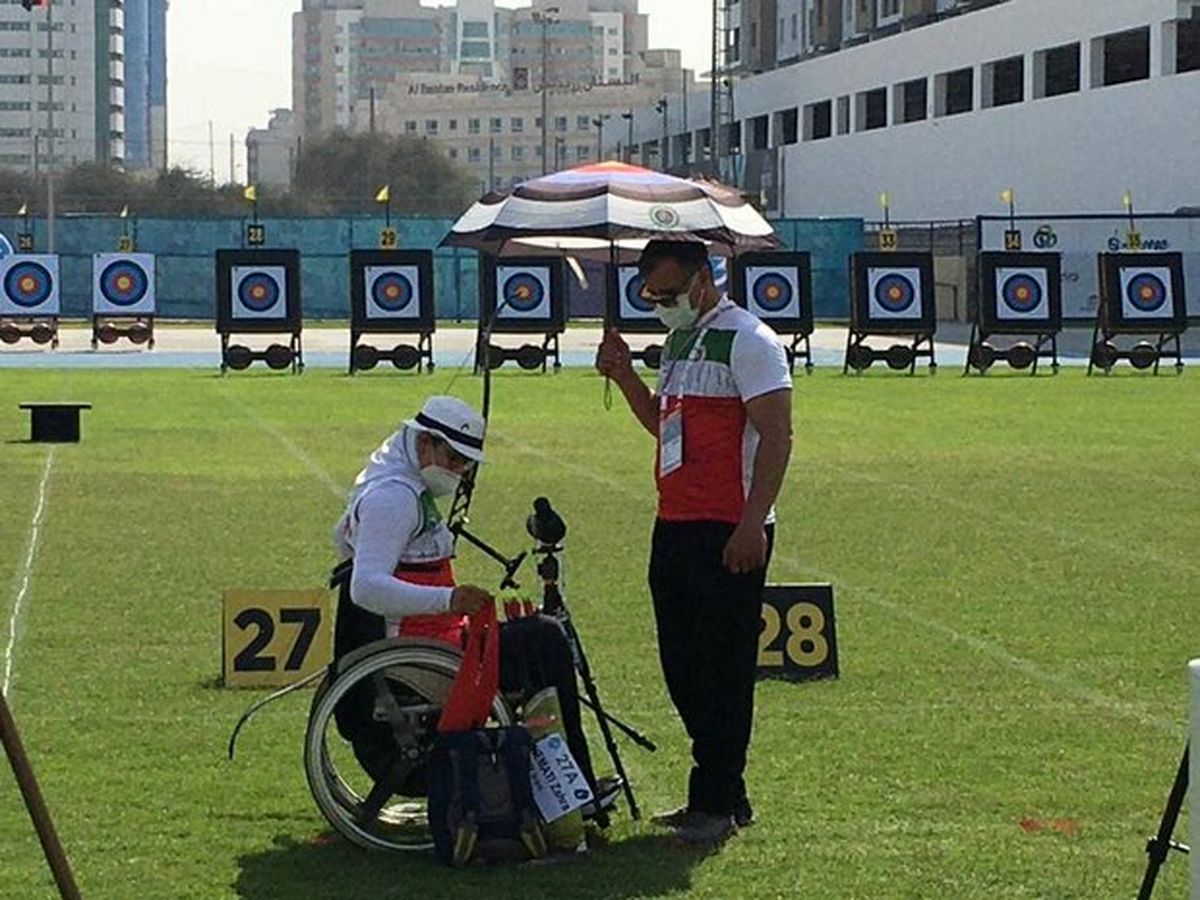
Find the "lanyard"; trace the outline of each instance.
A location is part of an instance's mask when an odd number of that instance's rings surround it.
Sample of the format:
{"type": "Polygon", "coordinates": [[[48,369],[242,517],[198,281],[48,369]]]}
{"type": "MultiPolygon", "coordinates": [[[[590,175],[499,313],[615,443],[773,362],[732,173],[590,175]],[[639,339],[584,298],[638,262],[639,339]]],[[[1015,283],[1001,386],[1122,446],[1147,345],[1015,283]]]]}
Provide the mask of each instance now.
{"type": "MultiPolygon", "coordinates": [[[[670,362],[664,374],[659,392],[664,410],[669,394],[669,390],[676,367],[679,363],[691,360],[698,361],[703,351],[704,341],[713,323],[722,310],[725,302],[723,298],[697,325],[698,330],[694,337],[685,345],[679,357],[670,362]]],[[[681,402],[684,396],[684,389],[681,381],[676,396],[681,402]]]]}

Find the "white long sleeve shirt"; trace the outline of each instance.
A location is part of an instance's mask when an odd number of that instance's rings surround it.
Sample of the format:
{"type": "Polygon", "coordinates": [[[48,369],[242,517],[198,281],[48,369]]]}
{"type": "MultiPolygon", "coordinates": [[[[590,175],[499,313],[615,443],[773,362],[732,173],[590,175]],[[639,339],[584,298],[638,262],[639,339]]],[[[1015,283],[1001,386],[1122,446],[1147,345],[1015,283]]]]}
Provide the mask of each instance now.
{"type": "Polygon", "coordinates": [[[453,552],[453,538],[424,487],[415,464],[411,437],[401,431],[388,438],[372,458],[373,467],[363,471],[346,511],[335,528],[334,539],[341,557],[355,559],[349,593],[354,603],[395,623],[407,616],[448,613],[453,588],[416,585],[396,577],[396,569],[403,564],[428,565],[449,559],[453,552]]]}

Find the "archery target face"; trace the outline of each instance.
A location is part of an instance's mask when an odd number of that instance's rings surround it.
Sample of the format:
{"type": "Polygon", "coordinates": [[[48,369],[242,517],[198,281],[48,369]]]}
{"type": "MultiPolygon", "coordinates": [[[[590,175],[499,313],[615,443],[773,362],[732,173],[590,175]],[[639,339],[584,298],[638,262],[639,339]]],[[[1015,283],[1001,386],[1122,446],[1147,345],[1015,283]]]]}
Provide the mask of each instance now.
{"type": "Polygon", "coordinates": [[[93,259],[93,313],[104,315],[149,315],[155,312],[156,293],[154,256],[150,254],[96,254],[93,259]]]}
{"type": "Polygon", "coordinates": [[[797,270],[793,268],[749,266],[745,273],[745,295],[749,304],[749,311],[761,318],[799,318],[801,314],[801,295],[797,270]]]}
{"type": "Polygon", "coordinates": [[[1050,301],[1048,275],[1046,269],[1034,268],[1011,268],[999,267],[995,270],[996,316],[999,321],[1009,321],[1027,319],[1044,320],[1050,318],[1050,301]]]}
{"type": "Polygon", "coordinates": [[[365,311],[367,319],[406,319],[419,317],[421,311],[420,296],[420,275],[418,267],[414,266],[368,266],[364,268],[365,311]]]}
{"type": "Polygon", "coordinates": [[[551,273],[548,267],[528,267],[497,266],[496,271],[496,318],[501,319],[552,319],[551,288],[551,273]]]}
{"type": "Polygon", "coordinates": [[[870,318],[888,320],[918,320],[922,318],[922,272],[916,268],[885,268],[873,267],[868,269],[868,309],[870,318]]]}
{"type": "Polygon", "coordinates": [[[1126,320],[1149,319],[1165,319],[1173,317],[1175,308],[1171,268],[1164,267],[1128,267],[1122,266],[1120,272],[1122,315],[1126,320]]]}
{"type": "Polygon", "coordinates": [[[40,316],[57,316],[60,312],[59,265],[58,256],[43,255],[33,256],[10,256],[0,262],[0,315],[23,317],[40,316]]]}
{"type": "Polygon", "coordinates": [[[287,314],[287,276],[285,268],[281,266],[233,266],[231,274],[232,319],[285,319],[287,314]]]}
{"type": "Polygon", "coordinates": [[[645,283],[644,279],[636,266],[621,266],[619,272],[619,296],[620,300],[619,313],[621,319],[641,319],[659,321],[652,304],[642,299],[640,295],[645,283]]]}

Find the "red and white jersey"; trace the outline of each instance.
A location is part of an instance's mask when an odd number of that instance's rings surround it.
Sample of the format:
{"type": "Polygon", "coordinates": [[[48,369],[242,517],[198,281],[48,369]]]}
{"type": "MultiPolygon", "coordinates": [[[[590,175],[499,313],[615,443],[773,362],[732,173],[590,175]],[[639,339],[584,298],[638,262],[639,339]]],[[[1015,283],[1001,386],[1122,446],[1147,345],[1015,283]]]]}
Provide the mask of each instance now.
{"type": "Polygon", "coordinates": [[[746,415],[746,403],[754,398],[793,386],[786,354],[773,329],[725,297],[692,328],[673,331],[667,339],[658,381],[660,432],[656,469],[659,498],[659,518],[669,521],[717,521],[737,524],[742,516],[760,436],[746,415]],[[677,410],[682,412],[683,464],[666,475],[662,475],[662,423],[677,410]]]}

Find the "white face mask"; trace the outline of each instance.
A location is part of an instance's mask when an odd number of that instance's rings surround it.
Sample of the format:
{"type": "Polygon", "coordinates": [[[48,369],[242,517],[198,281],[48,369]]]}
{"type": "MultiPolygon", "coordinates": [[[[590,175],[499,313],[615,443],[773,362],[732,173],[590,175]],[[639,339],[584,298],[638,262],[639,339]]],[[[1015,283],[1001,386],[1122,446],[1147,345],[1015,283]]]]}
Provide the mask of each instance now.
{"type": "Polygon", "coordinates": [[[424,466],[420,471],[421,479],[428,490],[434,497],[448,496],[456,492],[461,480],[460,476],[438,465],[424,466]]]}
{"type": "Polygon", "coordinates": [[[656,304],[653,310],[666,327],[672,330],[689,328],[693,326],[699,317],[699,311],[692,306],[690,293],[695,282],[695,278],[689,281],[687,290],[676,297],[675,305],[667,306],[656,304]]]}

